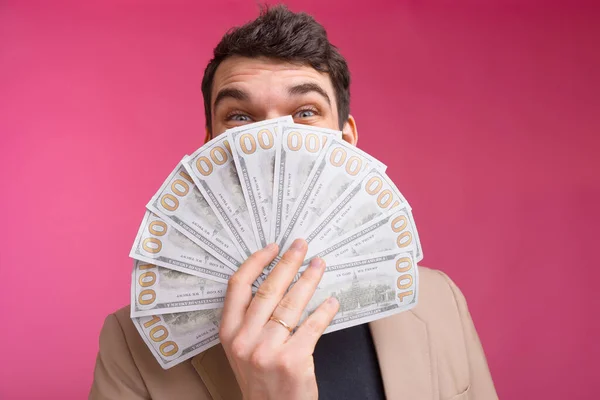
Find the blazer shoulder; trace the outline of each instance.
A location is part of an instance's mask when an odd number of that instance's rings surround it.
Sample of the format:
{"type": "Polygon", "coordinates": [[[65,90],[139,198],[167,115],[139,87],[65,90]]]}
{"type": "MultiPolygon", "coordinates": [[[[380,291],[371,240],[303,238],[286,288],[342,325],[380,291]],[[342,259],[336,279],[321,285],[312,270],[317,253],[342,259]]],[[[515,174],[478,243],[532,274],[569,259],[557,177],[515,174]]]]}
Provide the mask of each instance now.
{"type": "Polygon", "coordinates": [[[447,274],[439,270],[419,266],[419,284],[419,293],[418,304],[412,311],[420,318],[427,321],[447,321],[448,317],[457,320],[461,319],[460,311],[466,304],[463,294],[454,282],[450,278],[447,274]]]}
{"type": "Polygon", "coordinates": [[[112,349],[117,343],[125,347],[128,347],[128,337],[131,333],[131,328],[135,329],[131,320],[129,317],[130,306],[126,306],[113,313],[110,314],[106,317],[100,333],[100,349],[102,350],[107,348],[112,349]]]}
{"type": "Polygon", "coordinates": [[[442,290],[444,295],[453,294],[455,289],[459,289],[456,285],[452,280],[447,274],[440,270],[422,266],[418,267],[421,290],[425,289],[428,290],[442,290]],[[447,292],[448,289],[451,292],[447,292]]]}
{"type": "Polygon", "coordinates": [[[114,312],[112,315],[118,320],[119,324],[124,325],[131,324],[133,327],[133,324],[130,317],[131,312],[130,309],[130,305],[127,305],[114,312]]]}
{"type": "Polygon", "coordinates": [[[138,366],[143,370],[150,366],[156,366],[160,365],[154,359],[150,351],[142,338],[130,316],[130,306],[128,305],[109,315],[106,319],[103,331],[107,331],[111,337],[118,335],[124,343],[130,355],[135,361],[138,366]]]}
{"type": "Polygon", "coordinates": [[[100,334],[100,352],[109,355],[121,364],[126,363],[130,364],[132,370],[137,374],[141,374],[150,366],[158,366],[151,353],[147,347],[130,317],[130,306],[126,306],[107,316],[100,334]]]}
{"type": "Polygon", "coordinates": [[[108,317],[115,318],[115,322],[117,322],[123,334],[129,343],[130,347],[135,347],[131,350],[138,350],[138,345],[145,350],[146,346],[143,342],[139,333],[131,317],[131,309],[130,304],[116,311],[108,317]]]}

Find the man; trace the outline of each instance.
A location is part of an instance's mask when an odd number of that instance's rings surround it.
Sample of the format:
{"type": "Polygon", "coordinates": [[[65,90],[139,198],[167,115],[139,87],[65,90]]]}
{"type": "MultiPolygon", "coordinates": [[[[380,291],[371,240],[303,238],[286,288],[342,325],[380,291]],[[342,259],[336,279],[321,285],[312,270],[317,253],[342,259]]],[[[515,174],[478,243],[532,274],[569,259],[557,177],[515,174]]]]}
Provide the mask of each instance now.
{"type": "MultiPolygon", "coordinates": [[[[252,298],[251,284],[278,253],[278,246],[270,245],[251,256],[234,275],[229,282],[220,330],[221,344],[169,370],[163,370],[155,360],[132,324],[127,306],[108,317],[100,335],[100,347],[90,399],[384,399],[497,399],[485,357],[461,292],[447,276],[440,272],[420,267],[420,302],[413,310],[367,324],[321,336],[338,309],[336,299],[328,299],[291,335],[325,268],[323,260],[314,259],[295,286],[285,293],[306,254],[306,241],[297,239],[252,298]]],[[[274,7],[262,13],[258,19],[225,35],[214,51],[214,58],[206,68],[202,86],[205,103],[207,140],[232,127],[290,114],[294,122],[342,130],[344,139],[354,145],[358,139],[357,126],[349,111],[349,72],[345,60],[329,42],[325,30],[308,15],[292,13],[284,7],[274,7]]]]}

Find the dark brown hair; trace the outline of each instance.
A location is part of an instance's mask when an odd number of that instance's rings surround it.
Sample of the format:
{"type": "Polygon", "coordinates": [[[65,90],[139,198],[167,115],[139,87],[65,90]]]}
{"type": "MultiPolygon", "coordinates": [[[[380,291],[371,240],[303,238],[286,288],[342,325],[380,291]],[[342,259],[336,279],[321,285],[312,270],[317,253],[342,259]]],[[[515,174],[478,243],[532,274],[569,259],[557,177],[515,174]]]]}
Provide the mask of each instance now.
{"type": "Polygon", "coordinates": [[[227,58],[234,55],[253,58],[262,56],[284,61],[309,65],[317,71],[329,73],[330,78],[335,92],[339,121],[339,130],[343,127],[349,115],[350,91],[349,93],[350,75],[346,61],[337,50],[329,41],[325,30],[322,25],[315,21],[313,17],[305,13],[294,13],[281,4],[277,6],[263,8],[258,18],[240,27],[233,28],[226,33],[214,50],[214,56],[205,69],[202,85],[207,129],[210,133],[212,128],[211,103],[211,94],[215,73],[219,65],[227,58]]]}

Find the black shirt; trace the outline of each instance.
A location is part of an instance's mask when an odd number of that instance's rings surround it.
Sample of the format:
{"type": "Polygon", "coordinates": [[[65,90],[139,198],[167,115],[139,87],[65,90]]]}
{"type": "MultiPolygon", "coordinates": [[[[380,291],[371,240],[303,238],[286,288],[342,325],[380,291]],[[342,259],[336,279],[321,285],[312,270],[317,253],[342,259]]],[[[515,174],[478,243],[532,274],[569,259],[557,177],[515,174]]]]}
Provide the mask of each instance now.
{"type": "Polygon", "coordinates": [[[324,335],[317,342],[314,355],[315,370],[320,400],[338,399],[351,400],[380,400],[385,398],[377,356],[368,324],[364,324],[324,335]]]}

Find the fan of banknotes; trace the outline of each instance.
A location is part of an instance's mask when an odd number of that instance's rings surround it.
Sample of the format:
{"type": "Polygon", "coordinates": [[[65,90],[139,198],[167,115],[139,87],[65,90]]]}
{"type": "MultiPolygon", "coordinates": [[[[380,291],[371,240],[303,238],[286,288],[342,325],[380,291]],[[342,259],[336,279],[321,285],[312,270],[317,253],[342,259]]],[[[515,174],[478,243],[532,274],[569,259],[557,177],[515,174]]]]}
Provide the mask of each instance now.
{"type": "MultiPolygon", "coordinates": [[[[271,242],[279,244],[281,256],[295,238],[304,238],[308,244],[308,253],[301,272],[313,257],[322,257],[327,266],[320,284],[303,315],[302,320],[329,296],[336,296],[341,307],[326,333],[379,319],[414,307],[417,301],[418,273],[416,263],[422,259],[422,250],[409,204],[386,174],[386,166],[371,156],[342,140],[340,131],[296,124],[290,116],[264,121],[228,130],[181,160],[149,202],[130,254],[134,261],[131,290],[131,319],[162,368],[169,368],[217,344],[219,326],[228,280],[246,258],[271,242]]],[[[254,286],[259,287],[277,261],[266,267],[254,286]]]]}

